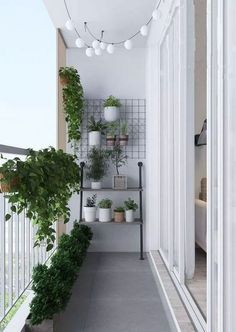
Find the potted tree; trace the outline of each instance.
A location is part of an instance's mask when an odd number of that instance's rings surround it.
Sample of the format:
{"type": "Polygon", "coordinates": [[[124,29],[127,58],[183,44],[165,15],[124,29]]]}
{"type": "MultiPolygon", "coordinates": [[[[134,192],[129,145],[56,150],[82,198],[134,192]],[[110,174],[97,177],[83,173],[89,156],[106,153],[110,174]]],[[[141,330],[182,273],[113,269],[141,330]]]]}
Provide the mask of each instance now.
{"type": "Polygon", "coordinates": [[[119,144],[117,143],[116,143],[113,150],[110,152],[111,160],[116,169],[117,174],[113,176],[112,185],[113,189],[126,189],[127,187],[127,176],[125,175],[120,175],[119,172],[119,168],[126,164],[127,162],[127,156],[122,150],[119,144]]]}
{"type": "Polygon", "coordinates": [[[110,222],[111,220],[111,212],[112,200],[111,200],[107,198],[101,200],[98,205],[99,209],[99,221],[102,222],[110,222]]]}
{"type": "Polygon", "coordinates": [[[116,207],[114,210],[114,221],[117,222],[124,222],[124,215],[125,211],[124,207],[116,207]]]}
{"type": "Polygon", "coordinates": [[[88,163],[86,167],[87,169],[86,173],[87,179],[92,180],[91,183],[91,188],[94,189],[101,189],[102,185],[101,182],[102,178],[106,175],[108,168],[108,158],[109,156],[108,151],[94,147],[89,151],[88,156],[88,163]]]}
{"type": "Polygon", "coordinates": [[[104,105],[104,117],[107,122],[111,122],[115,121],[119,119],[119,115],[120,115],[119,109],[121,106],[121,105],[120,101],[116,98],[113,96],[111,95],[105,100],[104,105]]]}
{"type": "Polygon", "coordinates": [[[135,204],[135,201],[130,198],[129,197],[127,201],[124,201],[125,211],[125,216],[126,222],[133,222],[134,220],[134,212],[137,210],[138,206],[136,202],[135,204]]]}
{"type": "Polygon", "coordinates": [[[89,145],[92,146],[100,146],[101,140],[101,134],[104,134],[104,130],[106,127],[106,126],[102,121],[101,119],[98,121],[95,120],[94,116],[91,116],[88,122],[88,124],[87,128],[89,132],[89,145]]]}
{"type": "Polygon", "coordinates": [[[92,222],[96,221],[96,209],[97,211],[96,202],[96,195],[92,195],[92,197],[88,197],[86,201],[86,205],[84,207],[84,211],[85,221],[88,222],[92,222]]]}
{"type": "Polygon", "coordinates": [[[111,122],[107,125],[106,129],[107,128],[106,142],[107,146],[114,146],[116,141],[116,134],[118,126],[118,122],[116,121],[112,122],[111,122]]]}
{"type": "Polygon", "coordinates": [[[119,140],[120,146],[126,146],[128,143],[128,137],[129,139],[128,132],[128,126],[127,122],[123,121],[122,123],[121,121],[120,128],[120,133],[119,140]]]}

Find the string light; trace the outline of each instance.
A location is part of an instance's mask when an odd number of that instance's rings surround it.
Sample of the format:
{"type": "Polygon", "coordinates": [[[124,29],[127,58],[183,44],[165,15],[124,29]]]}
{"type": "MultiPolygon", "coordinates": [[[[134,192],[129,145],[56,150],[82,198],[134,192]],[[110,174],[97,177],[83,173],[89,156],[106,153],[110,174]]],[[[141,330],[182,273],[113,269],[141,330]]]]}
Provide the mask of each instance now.
{"type": "Polygon", "coordinates": [[[67,20],[67,21],[65,25],[66,29],[70,31],[72,31],[74,28],[73,24],[71,19],[67,20]]]}
{"type": "Polygon", "coordinates": [[[96,48],[95,50],[95,54],[98,56],[102,55],[102,52],[101,48],[96,48]]]}
{"type": "Polygon", "coordinates": [[[132,40],[126,40],[124,44],[124,46],[127,50],[131,50],[133,46],[132,40]]]}
{"type": "Polygon", "coordinates": [[[86,49],[86,54],[88,57],[92,57],[94,53],[94,52],[93,48],[89,47],[87,48],[86,49]]]}
{"type": "Polygon", "coordinates": [[[154,19],[156,21],[158,18],[158,11],[159,10],[155,9],[152,14],[153,21],[154,19]]]}
{"type": "Polygon", "coordinates": [[[148,26],[147,25],[143,25],[140,29],[140,34],[143,36],[147,36],[148,32],[148,26]]]}
{"type": "Polygon", "coordinates": [[[78,48],[82,48],[85,47],[85,42],[79,37],[77,38],[75,43],[78,48]]]}
{"type": "Polygon", "coordinates": [[[109,54],[113,54],[115,50],[115,48],[113,44],[109,44],[107,47],[107,51],[109,54]]]}
{"type": "Polygon", "coordinates": [[[95,49],[99,47],[99,41],[95,39],[92,43],[92,47],[95,49]]]}
{"type": "Polygon", "coordinates": [[[102,50],[105,50],[106,48],[106,44],[105,43],[101,41],[99,45],[102,50]]]}

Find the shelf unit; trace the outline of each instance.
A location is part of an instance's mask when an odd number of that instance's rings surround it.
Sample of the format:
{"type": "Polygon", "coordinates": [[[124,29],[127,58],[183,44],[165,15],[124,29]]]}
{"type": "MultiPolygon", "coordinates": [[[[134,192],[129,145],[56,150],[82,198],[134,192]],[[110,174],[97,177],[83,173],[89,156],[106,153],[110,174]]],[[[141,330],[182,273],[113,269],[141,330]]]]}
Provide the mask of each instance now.
{"type": "Polygon", "coordinates": [[[132,187],[125,189],[117,189],[109,188],[95,189],[87,188],[83,187],[84,173],[84,169],[85,163],[81,161],[80,165],[81,169],[81,178],[80,201],[80,214],[79,221],[81,224],[96,225],[120,225],[135,226],[139,226],[140,232],[140,260],[144,260],[143,249],[143,200],[142,193],[143,195],[142,176],[142,170],[143,164],[142,162],[138,162],[139,179],[139,183],[138,187],[132,187]],[[83,218],[82,219],[83,202],[84,192],[118,192],[116,191],[123,192],[138,192],[139,194],[139,218],[132,222],[127,223],[127,222],[118,223],[113,221],[109,222],[99,222],[98,220],[94,222],[85,222],[83,218]]]}

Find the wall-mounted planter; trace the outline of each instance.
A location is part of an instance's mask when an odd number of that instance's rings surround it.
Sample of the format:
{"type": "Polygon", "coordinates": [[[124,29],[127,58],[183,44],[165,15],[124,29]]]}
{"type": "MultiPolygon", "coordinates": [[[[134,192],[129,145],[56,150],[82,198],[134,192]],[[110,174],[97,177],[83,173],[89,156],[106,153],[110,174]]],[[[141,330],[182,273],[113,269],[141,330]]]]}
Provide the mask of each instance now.
{"type": "Polygon", "coordinates": [[[92,181],[91,184],[91,189],[101,189],[102,188],[102,184],[101,181],[92,181]]]}
{"type": "Polygon", "coordinates": [[[106,142],[107,146],[114,146],[116,141],[116,137],[115,136],[107,135],[106,138],[106,142]]]}
{"type": "Polygon", "coordinates": [[[96,221],[96,211],[97,207],[85,207],[84,205],[84,211],[85,221],[88,222],[92,222],[96,221]]]}
{"type": "Polygon", "coordinates": [[[111,208],[99,208],[99,221],[102,222],[110,222],[111,220],[111,208]]]}
{"type": "Polygon", "coordinates": [[[134,211],[132,210],[126,210],[125,213],[125,218],[126,222],[133,222],[134,220],[134,211]]]}
{"type": "Polygon", "coordinates": [[[89,145],[92,146],[100,146],[101,142],[101,133],[98,131],[93,131],[89,132],[89,145]]]}
{"type": "Polygon", "coordinates": [[[25,332],[53,332],[53,320],[45,320],[39,325],[32,326],[30,322],[30,318],[29,316],[26,320],[25,326],[23,330],[25,332]]]}
{"type": "Polygon", "coordinates": [[[120,146],[127,146],[128,144],[129,135],[120,135],[119,138],[119,142],[120,146]]]}
{"type": "Polygon", "coordinates": [[[6,193],[11,192],[15,189],[13,189],[17,184],[19,182],[19,178],[16,177],[12,179],[13,180],[9,183],[3,182],[4,180],[4,176],[1,172],[0,174],[0,192],[2,193],[6,193]]]}
{"type": "Polygon", "coordinates": [[[115,189],[127,189],[127,176],[125,175],[114,175],[112,181],[112,188],[115,189]]]}
{"type": "Polygon", "coordinates": [[[114,221],[120,223],[120,222],[124,222],[124,212],[118,212],[114,211],[114,221]]]}
{"type": "Polygon", "coordinates": [[[110,107],[105,107],[104,110],[104,117],[107,122],[113,122],[118,120],[120,116],[120,111],[118,107],[112,106],[108,106],[110,107]]]}

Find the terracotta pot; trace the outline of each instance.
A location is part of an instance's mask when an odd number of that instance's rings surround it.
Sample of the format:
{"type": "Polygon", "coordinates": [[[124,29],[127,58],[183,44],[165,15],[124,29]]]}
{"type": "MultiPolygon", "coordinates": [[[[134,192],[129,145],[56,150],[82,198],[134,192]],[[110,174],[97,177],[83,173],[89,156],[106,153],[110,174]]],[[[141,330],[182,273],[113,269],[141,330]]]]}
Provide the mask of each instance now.
{"type": "Polygon", "coordinates": [[[108,135],[106,137],[106,142],[107,146],[114,146],[115,144],[116,138],[114,136],[108,135]]]}
{"type": "Polygon", "coordinates": [[[129,135],[121,135],[120,134],[119,139],[120,146],[125,146],[129,143],[128,142],[129,135]]]}
{"type": "Polygon", "coordinates": [[[114,221],[116,222],[120,222],[118,223],[123,222],[124,222],[124,212],[118,212],[114,211],[114,221]]]}

